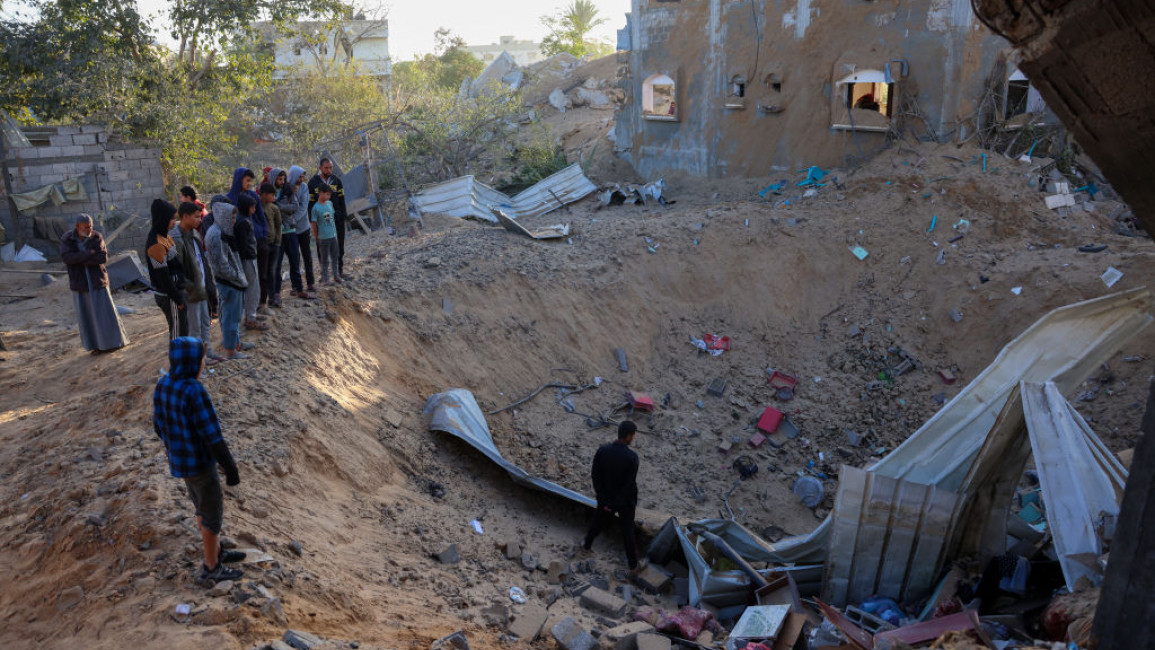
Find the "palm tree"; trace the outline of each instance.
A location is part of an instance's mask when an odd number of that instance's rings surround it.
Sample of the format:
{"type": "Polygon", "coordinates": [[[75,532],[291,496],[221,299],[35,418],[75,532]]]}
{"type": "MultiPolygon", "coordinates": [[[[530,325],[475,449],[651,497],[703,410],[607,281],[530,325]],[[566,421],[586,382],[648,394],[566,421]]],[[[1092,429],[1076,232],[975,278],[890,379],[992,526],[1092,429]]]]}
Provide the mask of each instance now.
{"type": "Polygon", "coordinates": [[[551,32],[543,39],[542,50],[548,57],[565,51],[579,57],[598,49],[597,44],[587,41],[587,36],[594,28],[607,22],[607,18],[599,17],[599,11],[593,0],[572,0],[571,4],[556,16],[543,16],[540,20],[551,32]]]}

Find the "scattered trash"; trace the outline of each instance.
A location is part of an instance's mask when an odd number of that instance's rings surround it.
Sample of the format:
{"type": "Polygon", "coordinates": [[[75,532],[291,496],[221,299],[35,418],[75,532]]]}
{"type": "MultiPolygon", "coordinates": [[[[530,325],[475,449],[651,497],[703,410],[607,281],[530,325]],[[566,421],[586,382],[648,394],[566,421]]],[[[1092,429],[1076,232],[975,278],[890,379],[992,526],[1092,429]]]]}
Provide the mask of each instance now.
{"type": "Polygon", "coordinates": [[[638,392],[626,391],[626,397],[630,407],[636,410],[650,412],[654,411],[654,404],[652,398],[647,394],[638,392]]]}
{"type": "Polygon", "coordinates": [[[620,371],[628,373],[629,367],[625,350],[621,348],[616,348],[613,352],[620,371]]]}
{"type": "Polygon", "coordinates": [[[671,205],[677,201],[668,201],[665,197],[666,185],[661,178],[656,181],[642,185],[626,183],[617,183],[606,187],[599,191],[597,196],[603,206],[612,206],[626,204],[645,204],[651,199],[662,205],[671,205]]]}
{"type": "MultiPolygon", "coordinates": [[[[758,466],[750,456],[742,455],[735,459],[731,466],[738,471],[741,479],[744,480],[748,479],[755,475],[759,470],[758,466]]],[[[751,445],[756,448],[766,440],[763,436],[762,440],[755,446],[753,437],[750,441],[751,445]]],[[[761,434],[755,434],[756,436],[761,434]]]]}
{"type": "Polygon", "coordinates": [[[760,417],[756,427],[765,433],[772,434],[776,432],[784,416],[782,412],[773,407],[767,406],[760,417]]]}
{"type": "Polygon", "coordinates": [[[795,482],[792,488],[792,492],[804,506],[812,509],[821,504],[825,496],[825,487],[821,480],[812,476],[800,476],[795,482]]]}
{"type": "Polygon", "coordinates": [[[707,393],[713,396],[719,397],[723,396],[728,384],[727,380],[720,378],[716,378],[711,381],[707,387],[707,393]]]}
{"type": "Polygon", "coordinates": [[[1107,287],[1111,288],[1123,277],[1123,273],[1113,267],[1108,267],[1101,277],[1102,280],[1107,287]]]}
{"type": "Polygon", "coordinates": [[[700,339],[690,335],[690,340],[691,344],[700,350],[706,352],[712,356],[719,356],[726,350],[717,348],[711,349],[708,343],[704,339],[700,339]]]}
{"type": "Polygon", "coordinates": [[[929,233],[933,232],[937,224],[937,215],[932,215],[932,220],[930,225],[925,232],[929,233]]]}
{"type": "Polygon", "coordinates": [[[958,323],[964,318],[961,312],[957,310],[950,310],[949,315],[952,321],[958,323]]]}
{"type": "Polygon", "coordinates": [[[136,309],[123,305],[116,305],[116,309],[119,315],[130,315],[136,313],[136,309]]]}
{"type": "Polygon", "coordinates": [[[484,534],[481,522],[476,519],[472,519],[469,523],[475,533],[480,534],[484,534]]]}
{"type": "Polygon", "coordinates": [[[1096,253],[1101,252],[1107,250],[1108,245],[1104,244],[1099,245],[1089,244],[1079,246],[1077,250],[1080,252],[1089,253],[1096,253]]]}
{"type": "Polygon", "coordinates": [[[941,265],[945,265],[945,258],[946,248],[940,249],[936,258],[936,264],[941,265]]]}
{"type": "Polygon", "coordinates": [[[499,209],[493,208],[492,212],[501,226],[508,231],[528,237],[535,240],[558,239],[568,237],[570,233],[570,228],[568,224],[550,226],[543,229],[532,231],[529,230],[512,219],[499,209]]]}
{"type": "Polygon", "coordinates": [[[1022,287],[1020,286],[1016,286],[1011,289],[1012,294],[1017,295],[1015,296],[1020,295],[1022,291],[1022,287]]]}
{"type": "Polygon", "coordinates": [[[187,603],[180,603],[175,606],[175,614],[185,616],[191,614],[192,609],[192,605],[187,603]]]}
{"type": "Polygon", "coordinates": [[[47,259],[42,252],[27,244],[25,244],[15,255],[12,261],[17,262],[47,262],[47,259]]]}
{"type": "Polygon", "coordinates": [[[519,604],[525,604],[528,600],[527,594],[522,588],[514,586],[509,589],[509,596],[510,600],[519,604]]]}
{"type": "Polygon", "coordinates": [[[777,183],[771,184],[757,194],[763,198],[766,198],[767,194],[780,195],[782,194],[782,190],[787,182],[785,179],[777,183]]]}
{"type": "Polygon", "coordinates": [[[714,350],[727,351],[731,349],[731,341],[729,337],[725,336],[718,336],[711,334],[705,334],[702,338],[706,345],[708,350],[714,350]]]}
{"type": "Polygon", "coordinates": [[[850,250],[855,257],[861,261],[865,259],[869,255],[868,251],[860,246],[855,246],[850,248],[850,250]]]}
{"type": "Polygon", "coordinates": [[[819,182],[829,173],[819,167],[815,166],[812,166],[808,168],[800,171],[799,173],[806,172],[806,179],[796,184],[800,187],[810,185],[817,187],[821,187],[826,184],[819,182]]]}

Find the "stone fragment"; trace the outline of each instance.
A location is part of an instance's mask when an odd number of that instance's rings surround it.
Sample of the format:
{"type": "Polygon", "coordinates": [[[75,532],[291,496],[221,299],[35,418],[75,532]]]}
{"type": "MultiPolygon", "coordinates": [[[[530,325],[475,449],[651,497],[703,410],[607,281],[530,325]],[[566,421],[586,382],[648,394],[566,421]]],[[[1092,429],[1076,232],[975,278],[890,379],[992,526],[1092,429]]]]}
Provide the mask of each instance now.
{"type": "Polygon", "coordinates": [[[219,597],[227,595],[232,589],[234,585],[234,582],[230,580],[225,580],[215,584],[208,592],[209,597],[219,597]]]}
{"type": "Polygon", "coordinates": [[[274,597],[262,606],[260,610],[262,616],[269,619],[277,625],[282,626],[287,624],[287,618],[284,612],[282,603],[279,598],[274,597]]]}
{"type": "Polygon", "coordinates": [[[559,560],[551,560],[547,568],[547,583],[553,585],[562,584],[569,573],[567,565],[563,562],[559,560]]]}
{"type": "Polygon", "coordinates": [[[441,564],[450,565],[458,564],[461,560],[459,552],[456,544],[452,544],[441,552],[436,555],[436,557],[441,564]]]}
{"type": "Polygon", "coordinates": [[[486,607],[481,610],[481,614],[483,618],[488,624],[503,628],[507,627],[509,620],[509,608],[506,604],[497,603],[486,607]]]}
{"type": "Polygon", "coordinates": [[[549,615],[548,611],[539,605],[528,605],[521,611],[514,614],[508,627],[507,631],[523,641],[532,642],[538,637],[549,615]]]}
{"type": "Polygon", "coordinates": [[[669,638],[657,634],[649,633],[637,634],[636,640],[637,650],[671,650],[671,642],[669,638]]]}
{"type": "Polygon", "coordinates": [[[307,632],[294,630],[286,630],[282,638],[285,643],[297,650],[310,650],[315,646],[322,644],[322,638],[307,632]]]}
{"type": "Polygon", "coordinates": [[[619,625],[608,630],[604,633],[603,637],[613,644],[613,650],[636,650],[637,646],[636,641],[637,634],[653,632],[654,628],[652,625],[643,621],[636,621],[619,625]]]}
{"type": "Polygon", "coordinates": [[[520,560],[522,556],[522,551],[520,543],[511,539],[503,543],[501,547],[504,550],[506,559],[511,560],[520,560]]]}
{"type": "Polygon", "coordinates": [[[550,633],[561,647],[565,650],[592,650],[598,645],[597,640],[571,617],[567,617],[550,628],[550,633]]]}
{"type": "Polygon", "coordinates": [[[460,630],[434,641],[431,645],[431,650],[470,650],[470,646],[468,640],[463,631],[460,630]]]}
{"type": "Polygon", "coordinates": [[[636,577],[637,583],[645,589],[653,593],[661,593],[670,585],[670,576],[653,565],[647,565],[636,577]]]}
{"type": "Polygon", "coordinates": [[[592,610],[606,614],[613,617],[622,616],[628,604],[622,599],[600,588],[592,586],[582,593],[580,600],[582,606],[592,610]]]}

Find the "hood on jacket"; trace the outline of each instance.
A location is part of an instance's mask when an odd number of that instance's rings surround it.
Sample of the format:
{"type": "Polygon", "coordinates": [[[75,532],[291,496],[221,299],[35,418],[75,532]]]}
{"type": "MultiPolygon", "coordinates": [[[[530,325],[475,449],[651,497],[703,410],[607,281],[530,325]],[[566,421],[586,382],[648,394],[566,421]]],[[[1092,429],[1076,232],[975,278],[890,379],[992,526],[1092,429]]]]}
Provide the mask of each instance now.
{"type": "Polygon", "coordinates": [[[248,168],[240,167],[235,170],[231,187],[227,195],[229,201],[235,205],[241,195],[243,179],[245,175],[253,173],[248,168]]]}
{"type": "MultiPolygon", "coordinates": [[[[279,175],[283,174],[287,174],[286,170],[278,167],[271,168],[268,178],[269,178],[268,182],[272,183],[276,188],[276,180],[279,175]]],[[[286,185],[288,184],[286,177],[286,185]]],[[[279,193],[279,187],[278,190],[279,193]]]]}
{"type": "Polygon", "coordinates": [[[170,363],[169,376],[175,379],[194,379],[200,371],[202,359],[205,354],[205,346],[201,339],[193,337],[177,337],[170,341],[169,350],[169,359],[170,363]]]}
{"type": "Polygon", "coordinates": [[[176,215],[177,209],[174,205],[167,201],[162,199],[155,199],[152,204],[150,209],[151,213],[152,232],[165,236],[169,231],[169,226],[172,220],[176,215]]]}
{"type": "Polygon", "coordinates": [[[294,186],[298,178],[302,177],[306,173],[304,168],[294,165],[290,167],[287,178],[287,186],[294,186]]]}
{"type": "Polygon", "coordinates": [[[234,228],[234,221],[233,214],[235,210],[234,205],[225,201],[217,201],[212,204],[212,208],[214,220],[214,224],[221,230],[222,234],[231,237],[233,236],[234,228]]]}

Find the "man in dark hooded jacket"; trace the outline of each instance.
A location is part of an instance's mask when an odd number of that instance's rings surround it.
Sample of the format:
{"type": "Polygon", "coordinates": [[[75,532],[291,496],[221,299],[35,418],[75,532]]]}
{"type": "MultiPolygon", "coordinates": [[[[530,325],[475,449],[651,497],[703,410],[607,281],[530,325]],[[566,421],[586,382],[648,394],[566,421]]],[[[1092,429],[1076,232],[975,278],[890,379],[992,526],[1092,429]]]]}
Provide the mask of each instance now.
{"type": "Polygon", "coordinates": [[[253,278],[251,296],[246,296],[246,314],[248,322],[253,322],[260,304],[266,303],[268,292],[268,280],[267,273],[269,249],[267,240],[268,236],[268,225],[259,194],[254,190],[255,174],[247,168],[239,168],[234,171],[233,183],[227,196],[232,205],[239,206],[241,195],[249,196],[256,204],[256,212],[251,215],[252,231],[256,241],[256,255],[253,265],[255,274],[253,278]]]}
{"type": "Polygon", "coordinates": [[[243,576],[241,570],[225,568],[224,563],[238,562],[246,558],[243,552],[222,550],[219,539],[223,517],[223,494],[217,469],[218,463],[225,472],[227,486],[237,486],[240,481],[237,466],[223,437],[221,427],[210,396],[198,379],[205,365],[206,347],[200,339],[179,336],[171,341],[169,347],[170,371],[159,379],[154,392],[154,431],[164,444],[171,474],[184,480],[190,498],[195,508],[203,544],[205,559],[197,582],[235,580],[243,576]]]}
{"type": "Polygon", "coordinates": [[[187,336],[190,331],[186,306],[187,296],[181,288],[180,267],[177,257],[178,252],[173,239],[169,234],[176,221],[177,208],[163,199],[155,199],[151,206],[152,225],[146,240],[146,249],[150,282],[154,291],[154,299],[165,315],[168,326],[170,340],[179,336],[187,336]]]}

